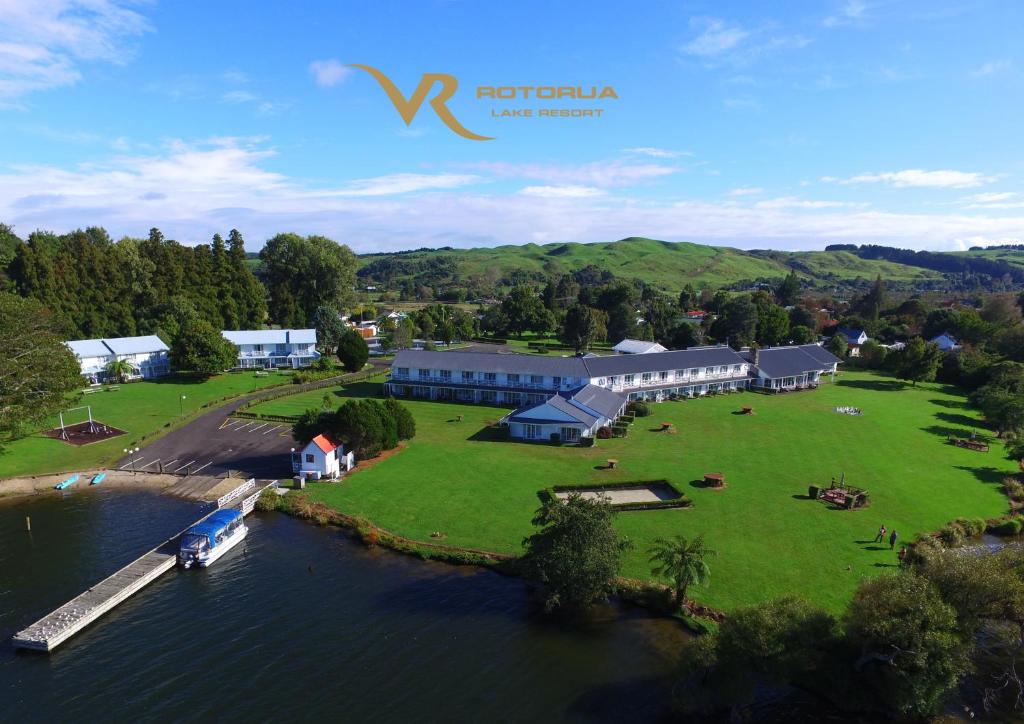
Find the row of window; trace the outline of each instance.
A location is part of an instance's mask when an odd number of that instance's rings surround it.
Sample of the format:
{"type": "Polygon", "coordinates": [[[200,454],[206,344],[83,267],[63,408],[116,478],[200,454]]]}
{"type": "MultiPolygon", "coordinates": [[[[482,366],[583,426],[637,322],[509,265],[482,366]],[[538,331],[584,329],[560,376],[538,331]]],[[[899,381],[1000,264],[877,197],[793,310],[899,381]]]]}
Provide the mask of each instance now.
{"type": "MultiPolygon", "coordinates": [[[[733,374],[740,375],[743,371],[743,365],[735,364],[699,368],[681,369],[673,371],[666,370],[655,372],[646,372],[639,375],[639,385],[659,384],[676,380],[684,380],[696,377],[733,374]]],[[[463,383],[471,383],[481,381],[487,384],[497,384],[497,373],[489,372],[461,371],[458,379],[463,383]]],[[[626,374],[621,376],[612,376],[598,380],[600,386],[636,386],[638,382],[636,374],[626,374]]],[[[543,385],[544,377],[540,375],[522,375],[510,373],[506,375],[506,384],[512,386],[522,384],[543,385]]],[[[418,369],[418,379],[425,380],[438,379],[443,382],[453,381],[453,372],[449,370],[437,370],[423,369],[418,369]]],[[[394,376],[400,379],[409,377],[410,368],[394,368],[394,376]]],[[[562,387],[563,377],[552,377],[552,386],[562,387]]],[[[572,385],[576,380],[566,377],[566,384],[572,385]]]]}
{"type": "MultiPolygon", "coordinates": [[[[458,377],[453,377],[453,371],[444,369],[434,370],[422,369],[417,369],[417,379],[424,380],[431,380],[435,379],[445,382],[450,382],[456,379],[463,383],[481,382],[494,385],[498,383],[497,373],[491,372],[461,371],[458,377]]],[[[505,376],[505,384],[512,386],[526,384],[537,386],[544,386],[544,375],[522,375],[510,373],[505,376]]],[[[575,379],[556,376],[552,378],[552,386],[561,387],[563,383],[574,384],[575,379]]],[[[394,368],[394,377],[399,379],[409,378],[410,368],[394,368]]]]}
{"type": "MultiPolygon", "coordinates": [[[[525,439],[532,440],[544,439],[544,435],[542,426],[537,424],[524,424],[524,430],[523,435],[525,439]]],[[[560,428],[559,434],[562,442],[577,442],[580,438],[580,431],[578,428],[565,426],[560,428]]]]}
{"type": "MultiPolygon", "coordinates": [[[[743,372],[743,366],[739,364],[732,365],[712,366],[701,368],[680,369],[673,371],[664,370],[657,372],[647,372],[640,375],[639,385],[659,384],[676,380],[686,380],[701,376],[702,371],[704,376],[725,375],[729,374],[738,375],[743,372]]],[[[627,374],[622,376],[613,376],[601,379],[599,384],[603,386],[637,386],[637,374],[627,374]]]]}

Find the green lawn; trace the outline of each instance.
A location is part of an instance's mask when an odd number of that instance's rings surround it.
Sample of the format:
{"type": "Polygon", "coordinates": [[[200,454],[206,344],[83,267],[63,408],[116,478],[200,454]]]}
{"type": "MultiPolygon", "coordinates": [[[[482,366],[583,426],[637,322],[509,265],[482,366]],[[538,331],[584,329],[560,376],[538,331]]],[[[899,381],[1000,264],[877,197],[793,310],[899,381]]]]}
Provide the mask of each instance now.
{"type": "MultiPolygon", "coordinates": [[[[179,419],[179,397],[186,396],[180,406],[185,416],[207,403],[227,396],[231,397],[288,381],[291,374],[276,372],[257,377],[252,371],[219,375],[205,380],[174,376],[151,382],[138,382],[122,385],[115,391],[102,391],[84,395],[77,401],[69,401],[68,406],[91,405],[94,419],[123,430],[128,434],[99,443],[78,447],[36,434],[4,445],[0,451],[0,478],[23,475],[73,470],[100,466],[121,458],[123,449],[179,419]]],[[[85,411],[81,410],[65,416],[65,425],[85,420],[85,411]]],[[[56,416],[45,425],[46,429],[56,427],[58,423],[56,416]]]]}
{"type": "MultiPolygon", "coordinates": [[[[960,396],[934,383],[906,389],[900,383],[866,373],[848,373],[815,391],[772,397],[752,393],[657,405],[653,416],[637,421],[627,439],[601,441],[592,449],[490,441],[484,427],[507,412],[493,408],[425,402],[407,402],[417,419],[418,433],[407,449],[338,485],[312,485],[312,495],[343,511],[368,518],[401,535],[428,541],[431,531],[444,531],[447,543],[518,553],[539,502],[537,492],[553,484],[666,478],[688,493],[695,505],[690,509],[620,513],[617,526],[635,543],[623,566],[625,575],[648,578],[647,547],[656,536],[704,534],[719,556],[712,560],[712,584],[693,592],[697,599],[724,610],[793,592],[837,612],[844,606],[861,578],[887,570],[896,560],[892,551],[870,543],[880,523],[899,531],[904,541],[958,517],[994,517],[1005,513],[1008,505],[998,486],[1003,474],[1014,471],[998,443],[986,454],[946,445],[947,433],[968,430],[976,418],[960,396]],[[872,506],[859,511],[841,511],[805,498],[808,484],[826,484],[844,471],[850,483],[870,490],[872,506]],[[689,482],[710,471],[725,473],[729,488],[719,491],[694,488],[689,482]],[[854,405],[865,411],[861,417],[836,414],[833,406],[854,405]],[[652,432],[663,420],[675,423],[679,434],[652,432]],[[600,470],[607,457],[620,459],[620,470],[600,470]],[[742,403],[756,408],[753,416],[734,415],[742,403]]],[[[369,384],[350,392],[364,395],[369,384]]]]}

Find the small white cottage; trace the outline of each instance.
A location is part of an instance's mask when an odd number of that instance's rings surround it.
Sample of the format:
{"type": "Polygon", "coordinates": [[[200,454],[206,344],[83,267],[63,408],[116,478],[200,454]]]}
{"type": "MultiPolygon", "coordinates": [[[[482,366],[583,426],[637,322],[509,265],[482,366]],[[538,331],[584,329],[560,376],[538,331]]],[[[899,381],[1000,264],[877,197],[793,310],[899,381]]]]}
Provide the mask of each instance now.
{"type": "Polygon", "coordinates": [[[315,436],[302,450],[292,450],[292,471],[297,475],[313,479],[332,479],[340,477],[342,473],[347,472],[355,466],[354,452],[345,452],[343,444],[335,440],[326,433],[315,436]]]}

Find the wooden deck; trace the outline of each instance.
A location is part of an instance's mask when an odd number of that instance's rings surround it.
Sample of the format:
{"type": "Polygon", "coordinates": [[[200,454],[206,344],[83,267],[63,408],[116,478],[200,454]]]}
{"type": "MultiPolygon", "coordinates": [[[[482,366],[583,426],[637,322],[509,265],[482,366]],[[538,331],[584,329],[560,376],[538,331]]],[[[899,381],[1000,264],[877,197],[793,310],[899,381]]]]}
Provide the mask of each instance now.
{"type": "MultiPolygon", "coordinates": [[[[168,571],[175,567],[178,541],[184,530],[170,538],[38,621],[19,632],[12,638],[12,644],[19,648],[49,652],[168,571]]],[[[254,480],[249,480],[221,499],[219,508],[236,508],[246,515],[254,509],[255,502],[264,489],[276,485],[277,480],[257,486],[254,480]]],[[[203,521],[211,511],[195,522],[203,521]]]]}

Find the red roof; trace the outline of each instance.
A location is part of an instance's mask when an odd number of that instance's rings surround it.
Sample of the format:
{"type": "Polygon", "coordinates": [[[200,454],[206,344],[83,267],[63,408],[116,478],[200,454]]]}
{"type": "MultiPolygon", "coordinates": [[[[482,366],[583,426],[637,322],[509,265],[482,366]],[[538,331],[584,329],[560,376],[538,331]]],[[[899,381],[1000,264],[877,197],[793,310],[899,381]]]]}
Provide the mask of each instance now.
{"type": "Polygon", "coordinates": [[[323,453],[328,453],[341,446],[341,443],[337,442],[327,434],[320,434],[313,438],[311,442],[317,446],[323,453]]]}

